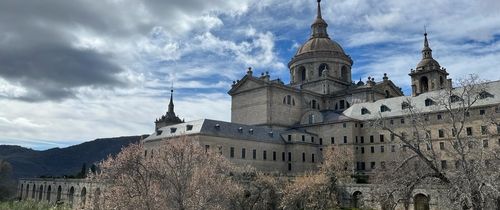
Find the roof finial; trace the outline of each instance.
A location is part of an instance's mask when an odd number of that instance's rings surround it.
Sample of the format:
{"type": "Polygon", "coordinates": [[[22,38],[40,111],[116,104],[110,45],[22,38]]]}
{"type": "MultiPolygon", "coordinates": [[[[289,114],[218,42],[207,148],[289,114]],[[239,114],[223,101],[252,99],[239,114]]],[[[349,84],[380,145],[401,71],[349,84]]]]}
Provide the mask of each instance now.
{"type": "Polygon", "coordinates": [[[427,36],[426,26],[424,24],[424,47],[429,47],[427,36]]]}
{"type": "Polygon", "coordinates": [[[321,0],[317,0],[317,18],[322,18],[321,12],[321,8],[320,4],[321,0]]]}
{"type": "Polygon", "coordinates": [[[174,113],[174,109],[173,98],[173,83],[174,83],[172,80],[171,87],[171,91],[170,89],[171,94],[170,101],[168,107],[168,112],[170,113],[174,113]]]}

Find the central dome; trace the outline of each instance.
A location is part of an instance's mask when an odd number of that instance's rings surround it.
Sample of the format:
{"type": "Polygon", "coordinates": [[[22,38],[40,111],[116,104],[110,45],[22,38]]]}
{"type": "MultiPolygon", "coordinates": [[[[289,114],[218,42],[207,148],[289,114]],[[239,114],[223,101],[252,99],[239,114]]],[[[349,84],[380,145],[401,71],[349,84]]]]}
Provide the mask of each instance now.
{"type": "Polygon", "coordinates": [[[296,56],[298,56],[304,54],[318,52],[332,52],[336,53],[345,54],[344,50],[343,49],[338,43],[334,41],[329,38],[323,37],[320,37],[316,38],[312,38],[310,39],[300,47],[295,55],[296,56]]]}

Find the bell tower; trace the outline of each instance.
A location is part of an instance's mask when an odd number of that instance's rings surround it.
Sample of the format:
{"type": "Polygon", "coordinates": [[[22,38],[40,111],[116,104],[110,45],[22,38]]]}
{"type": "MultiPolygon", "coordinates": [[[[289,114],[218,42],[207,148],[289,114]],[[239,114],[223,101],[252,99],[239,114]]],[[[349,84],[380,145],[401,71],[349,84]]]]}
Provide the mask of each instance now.
{"type": "Polygon", "coordinates": [[[448,74],[445,68],[441,67],[439,63],[433,58],[432,54],[432,50],[429,45],[426,31],[424,34],[424,46],[421,52],[422,54],[422,59],[417,65],[416,69],[411,69],[409,76],[411,76],[412,84],[412,96],[416,96],[423,93],[451,87],[451,79],[447,79],[448,74]]]}

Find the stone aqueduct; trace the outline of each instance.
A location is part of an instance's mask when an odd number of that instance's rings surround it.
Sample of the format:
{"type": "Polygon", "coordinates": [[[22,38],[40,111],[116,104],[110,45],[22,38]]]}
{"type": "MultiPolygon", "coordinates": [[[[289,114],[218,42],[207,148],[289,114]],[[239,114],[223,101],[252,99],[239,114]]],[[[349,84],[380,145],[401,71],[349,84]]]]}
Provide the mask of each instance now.
{"type": "Polygon", "coordinates": [[[33,200],[38,202],[42,202],[66,204],[76,209],[90,207],[94,203],[99,202],[99,196],[103,185],[101,184],[84,179],[61,179],[39,178],[40,179],[32,178],[27,179],[19,179],[17,190],[17,195],[20,200],[33,200]]]}

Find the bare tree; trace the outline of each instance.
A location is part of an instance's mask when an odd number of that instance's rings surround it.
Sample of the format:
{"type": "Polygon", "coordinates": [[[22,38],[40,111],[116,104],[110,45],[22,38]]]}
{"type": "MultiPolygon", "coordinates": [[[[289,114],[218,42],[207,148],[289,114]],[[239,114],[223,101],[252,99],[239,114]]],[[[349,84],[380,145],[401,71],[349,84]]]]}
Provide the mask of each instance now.
{"type": "MultiPolygon", "coordinates": [[[[389,197],[393,198],[398,195],[408,209],[409,200],[415,188],[425,186],[437,186],[441,187],[453,208],[484,210],[486,201],[499,196],[498,184],[500,172],[495,164],[498,164],[497,151],[488,143],[489,139],[486,125],[490,123],[486,118],[472,112],[478,111],[477,107],[482,104],[480,100],[488,100],[487,83],[479,80],[477,76],[473,75],[459,81],[458,88],[451,88],[443,90],[433,97],[427,99],[426,105],[434,108],[430,111],[414,106],[411,100],[406,101],[405,117],[409,127],[400,128],[388,123],[386,118],[381,117],[374,123],[399,139],[402,148],[395,157],[393,162],[387,170],[379,170],[375,182],[383,186],[380,190],[384,201],[391,203],[389,197]],[[442,123],[430,123],[429,115],[440,115],[442,123]],[[473,127],[477,127],[481,126],[480,134],[473,135],[473,127]],[[433,138],[432,133],[438,131],[439,138],[433,138]]],[[[489,113],[491,119],[500,119],[496,112],[489,113]]]]}
{"type": "Polygon", "coordinates": [[[199,145],[196,140],[190,137],[184,136],[178,139],[173,139],[158,147],[155,156],[145,158],[142,144],[132,145],[124,149],[115,158],[111,157],[100,164],[100,173],[89,178],[103,181],[106,186],[102,193],[103,198],[102,208],[107,209],[223,209],[228,207],[232,198],[240,188],[229,177],[230,165],[223,157],[215,153],[205,152],[199,145]]]}
{"type": "Polygon", "coordinates": [[[319,171],[307,173],[305,175],[299,176],[286,185],[283,191],[283,198],[280,206],[284,209],[330,209],[340,207],[340,193],[342,190],[342,184],[347,184],[352,182],[352,178],[354,174],[354,159],[352,147],[341,146],[343,147],[335,147],[331,146],[325,148],[324,158],[319,171]]]}

